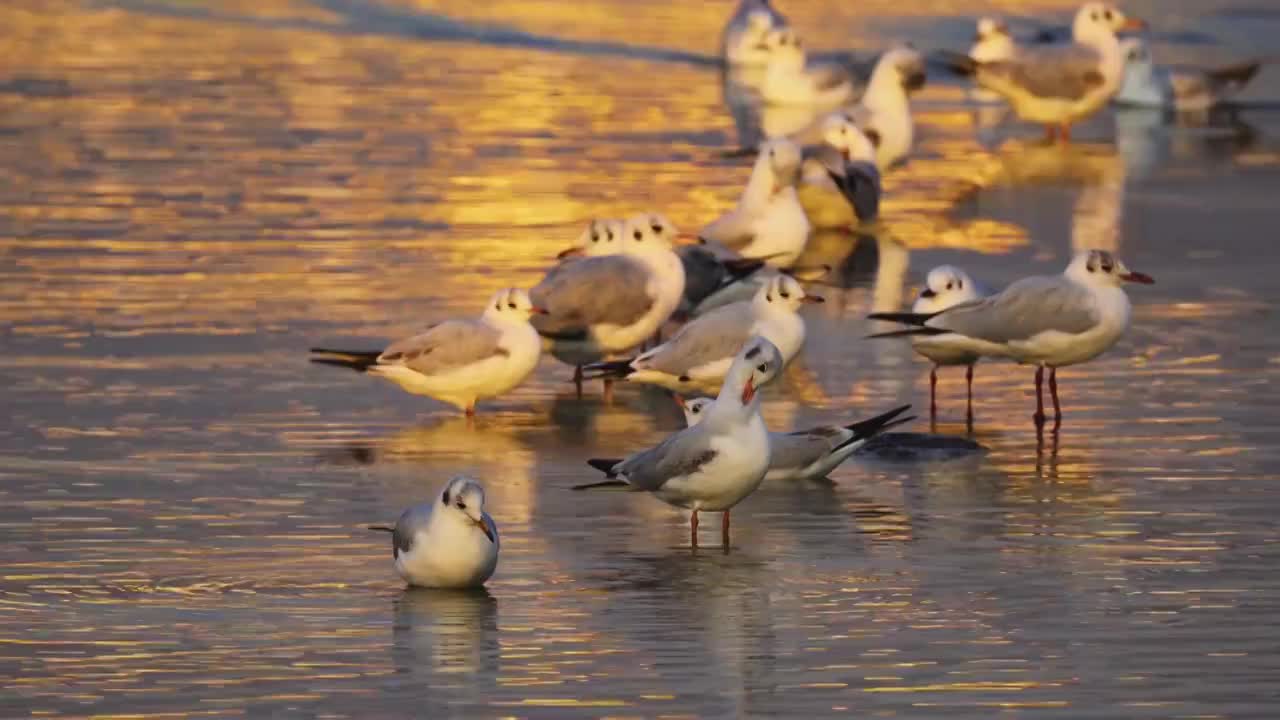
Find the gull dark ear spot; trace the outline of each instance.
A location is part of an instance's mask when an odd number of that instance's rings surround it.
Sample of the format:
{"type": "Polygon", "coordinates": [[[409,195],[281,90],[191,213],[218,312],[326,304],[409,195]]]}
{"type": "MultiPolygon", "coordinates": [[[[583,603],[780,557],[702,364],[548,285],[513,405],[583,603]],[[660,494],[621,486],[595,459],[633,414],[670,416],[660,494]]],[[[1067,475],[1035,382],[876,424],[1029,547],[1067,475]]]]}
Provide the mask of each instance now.
{"type": "Polygon", "coordinates": [[[756,345],[749,350],[745,355],[746,359],[751,360],[758,356],[762,352],[760,346],[756,345]]]}
{"type": "Polygon", "coordinates": [[[643,235],[640,230],[634,230],[633,236],[636,241],[643,241],[643,235]]]}
{"type": "Polygon", "coordinates": [[[450,494],[447,488],[442,495],[442,503],[447,506],[450,502],[450,494]]]}

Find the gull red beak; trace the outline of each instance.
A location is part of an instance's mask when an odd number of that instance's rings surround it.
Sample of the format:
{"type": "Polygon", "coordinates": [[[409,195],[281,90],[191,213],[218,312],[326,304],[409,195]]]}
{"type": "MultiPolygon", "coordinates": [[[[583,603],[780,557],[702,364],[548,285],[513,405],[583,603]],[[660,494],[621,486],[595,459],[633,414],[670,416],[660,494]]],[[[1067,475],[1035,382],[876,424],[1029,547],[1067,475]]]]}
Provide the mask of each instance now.
{"type": "Polygon", "coordinates": [[[814,295],[810,294],[806,294],[801,300],[802,303],[811,304],[818,304],[826,302],[823,296],[814,295]]]}
{"type": "Polygon", "coordinates": [[[495,540],[493,532],[483,520],[476,520],[475,523],[488,538],[493,543],[495,540]]]}
{"type": "Polygon", "coordinates": [[[1127,18],[1124,23],[1120,26],[1120,31],[1141,31],[1149,28],[1146,22],[1137,18],[1127,18]]]}
{"type": "Polygon", "coordinates": [[[743,405],[749,404],[755,396],[755,390],[752,377],[748,379],[743,390],[741,400],[743,405]]]}
{"type": "Polygon", "coordinates": [[[530,313],[537,315],[548,315],[551,313],[545,308],[535,306],[530,309],[530,313]]]}
{"type": "Polygon", "coordinates": [[[678,233],[673,240],[673,244],[680,245],[685,245],[702,244],[704,241],[699,237],[695,235],[686,233],[678,233]]]}
{"type": "Polygon", "coordinates": [[[1154,283],[1154,279],[1150,276],[1143,273],[1130,271],[1130,272],[1118,276],[1124,281],[1149,285],[1154,283]]]}
{"type": "Polygon", "coordinates": [[[583,248],[574,246],[562,251],[556,255],[557,259],[561,260],[572,257],[577,257],[583,255],[585,251],[583,248]]]}

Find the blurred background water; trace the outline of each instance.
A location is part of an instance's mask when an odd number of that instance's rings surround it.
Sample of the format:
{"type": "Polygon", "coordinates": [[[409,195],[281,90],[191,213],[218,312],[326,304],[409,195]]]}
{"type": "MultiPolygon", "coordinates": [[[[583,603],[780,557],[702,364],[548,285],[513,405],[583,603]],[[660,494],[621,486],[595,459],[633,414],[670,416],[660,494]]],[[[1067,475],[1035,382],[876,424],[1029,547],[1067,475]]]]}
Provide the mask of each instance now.
{"type": "MultiPolygon", "coordinates": [[[[308,345],[383,343],[447,315],[471,315],[495,288],[531,284],[588,219],[654,208],[693,230],[731,205],[747,174],[713,62],[729,2],[326,0],[26,0],[0,7],[0,336],[5,415],[0,432],[0,715],[524,716],[528,717],[813,715],[1086,718],[1273,717],[1280,702],[1277,374],[1275,205],[1280,186],[1280,67],[1264,68],[1238,116],[1193,128],[1144,112],[1105,113],[1078,130],[1071,148],[1041,146],[1037,127],[991,123],[954,82],[934,82],[914,99],[920,139],[914,158],[887,176],[884,222],[872,233],[815,237],[810,259],[836,267],[799,362],[766,397],[766,417],[776,429],[866,416],[905,401],[927,410],[928,367],[901,342],[866,342],[865,313],[905,303],[931,266],[953,261],[992,285],[1061,269],[1075,247],[1110,247],[1159,284],[1134,290],[1134,328],[1110,354],[1061,374],[1066,420],[1060,436],[1038,442],[1031,426],[1030,371],[1005,364],[978,365],[977,438],[990,452],[951,460],[854,459],[826,485],[764,488],[735,512],[735,550],[689,554],[684,517],[649,497],[571,495],[565,488],[592,475],[583,460],[643,448],[680,424],[667,395],[623,386],[612,404],[573,394],[568,369],[545,357],[535,378],[508,397],[483,404],[474,428],[445,406],[356,375],[307,365],[308,345]],[[392,572],[386,538],[361,529],[429,496],[457,470],[482,477],[503,536],[502,561],[485,594],[406,592],[392,572]]],[[[913,39],[921,48],[965,48],[978,13],[1067,20],[1070,2],[864,2],[788,2],[783,9],[811,46],[870,56],[893,39],[913,39]]],[[[1160,60],[1212,64],[1273,52],[1280,14],[1269,2],[1143,0],[1123,7],[1153,23],[1160,60]]],[[[940,432],[963,435],[963,378],[943,372],[940,432]]]]}

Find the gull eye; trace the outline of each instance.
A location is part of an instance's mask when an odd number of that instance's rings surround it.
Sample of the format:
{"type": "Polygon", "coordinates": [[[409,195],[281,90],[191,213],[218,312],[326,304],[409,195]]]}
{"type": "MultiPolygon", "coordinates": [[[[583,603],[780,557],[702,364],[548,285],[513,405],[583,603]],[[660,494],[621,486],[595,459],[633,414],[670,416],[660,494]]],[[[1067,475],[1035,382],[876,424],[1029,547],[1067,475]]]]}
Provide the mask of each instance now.
{"type": "Polygon", "coordinates": [[[769,365],[766,363],[762,363],[757,366],[757,370],[763,373],[768,371],[769,365]]]}
{"type": "Polygon", "coordinates": [[[771,303],[773,301],[773,297],[771,294],[767,294],[766,297],[766,301],[771,303]]]}
{"type": "Polygon", "coordinates": [[[496,302],[494,306],[495,310],[501,310],[501,302],[500,300],[496,302]]]}
{"type": "Polygon", "coordinates": [[[591,237],[591,242],[595,243],[599,241],[599,237],[598,233],[594,232],[592,232],[591,237]]]}
{"type": "Polygon", "coordinates": [[[461,510],[466,510],[467,507],[465,502],[461,500],[460,500],[456,503],[456,507],[461,510]]]}
{"type": "Polygon", "coordinates": [[[1104,16],[1105,20],[1110,21],[1111,21],[1113,17],[1113,12],[1109,9],[1104,12],[1104,16]]]}
{"type": "Polygon", "coordinates": [[[948,282],[945,287],[946,290],[951,290],[953,285],[952,284],[951,282],[948,282]]]}
{"type": "Polygon", "coordinates": [[[641,230],[635,230],[633,236],[636,241],[643,241],[643,236],[641,230]]]}
{"type": "Polygon", "coordinates": [[[784,299],[789,299],[790,295],[787,291],[782,291],[778,294],[784,299]]]}
{"type": "Polygon", "coordinates": [[[509,302],[508,304],[508,308],[511,309],[517,309],[517,305],[513,302],[509,302]]]}
{"type": "Polygon", "coordinates": [[[650,226],[652,230],[655,234],[661,235],[663,229],[660,224],[654,224],[650,226]]]}

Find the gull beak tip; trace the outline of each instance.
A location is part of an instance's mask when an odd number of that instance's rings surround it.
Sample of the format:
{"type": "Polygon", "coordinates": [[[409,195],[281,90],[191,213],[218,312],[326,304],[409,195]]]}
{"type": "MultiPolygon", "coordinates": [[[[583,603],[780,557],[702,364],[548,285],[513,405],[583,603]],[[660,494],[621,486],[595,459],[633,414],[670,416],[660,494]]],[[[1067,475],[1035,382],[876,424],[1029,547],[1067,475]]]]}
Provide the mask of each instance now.
{"type": "Polygon", "coordinates": [[[535,306],[530,309],[530,312],[535,315],[549,315],[550,311],[545,308],[535,306]]]}
{"type": "Polygon", "coordinates": [[[825,298],[823,296],[806,294],[802,299],[802,302],[808,304],[820,304],[825,302],[825,298]]]}
{"type": "Polygon", "coordinates": [[[1154,279],[1150,276],[1144,273],[1131,271],[1122,276],[1121,279],[1125,281],[1130,282],[1147,285],[1154,284],[1154,279]]]}

